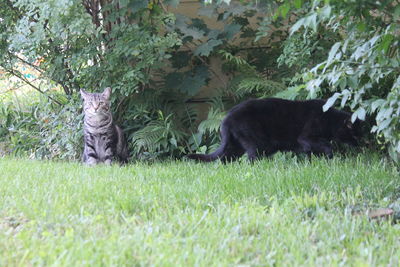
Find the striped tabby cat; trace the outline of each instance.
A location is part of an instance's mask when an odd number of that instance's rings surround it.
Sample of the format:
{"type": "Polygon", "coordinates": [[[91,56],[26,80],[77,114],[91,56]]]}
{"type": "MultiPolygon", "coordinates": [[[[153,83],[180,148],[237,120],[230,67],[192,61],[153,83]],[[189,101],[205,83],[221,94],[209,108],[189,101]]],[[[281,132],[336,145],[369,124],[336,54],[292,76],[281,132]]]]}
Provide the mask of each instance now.
{"type": "Polygon", "coordinates": [[[111,88],[107,87],[103,93],[88,93],[82,90],[80,92],[83,100],[84,116],[84,141],[83,162],[89,165],[94,165],[103,162],[109,165],[115,159],[122,163],[126,163],[128,158],[128,153],[127,144],[123,132],[120,127],[114,124],[111,111],[110,110],[110,102],[111,88]]]}

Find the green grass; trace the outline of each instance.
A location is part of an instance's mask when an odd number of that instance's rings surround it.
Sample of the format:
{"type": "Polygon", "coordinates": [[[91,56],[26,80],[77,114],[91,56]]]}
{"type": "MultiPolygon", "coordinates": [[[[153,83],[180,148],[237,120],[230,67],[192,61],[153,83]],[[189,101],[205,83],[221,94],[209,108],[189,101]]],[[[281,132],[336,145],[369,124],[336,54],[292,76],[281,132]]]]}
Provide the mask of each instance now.
{"type": "Polygon", "coordinates": [[[351,211],[379,207],[386,207],[400,198],[400,177],[395,167],[375,155],[366,155],[350,158],[299,160],[279,154],[272,158],[251,164],[244,162],[222,165],[218,163],[204,164],[177,161],[150,164],[138,163],[123,167],[111,167],[101,166],[90,168],[77,163],[42,162],[17,159],[0,159],[0,266],[37,265],[60,266],[150,266],[263,266],[267,265],[288,266],[335,266],[339,265],[354,266],[398,266],[400,255],[400,224],[392,224],[389,220],[371,221],[365,216],[354,216],[351,211]]]}

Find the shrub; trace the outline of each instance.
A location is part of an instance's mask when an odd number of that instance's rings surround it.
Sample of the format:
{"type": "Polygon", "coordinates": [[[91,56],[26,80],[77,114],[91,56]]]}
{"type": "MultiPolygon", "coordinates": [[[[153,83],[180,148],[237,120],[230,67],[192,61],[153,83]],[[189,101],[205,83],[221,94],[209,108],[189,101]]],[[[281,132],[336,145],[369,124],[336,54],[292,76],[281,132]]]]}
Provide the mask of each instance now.
{"type": "Polygon", "coordinates": [[[32,100],[30,103],[25,99],[25,104],[16,104],[16,101],[12,102],[8,101],[0,104],[0,138],[2,154],[9,154],[17,156],[28,156],[32,158],[49,159],[62,159],[77,160],[80,156],[82,148],[82,117],[80,110],[81,103],[74,99],[70,100],[59,93],[53,95],[62,105],[49,102],[47,98],[43,97],[38,98],[36,93],[29,93],[25,98],[32,100]]]}

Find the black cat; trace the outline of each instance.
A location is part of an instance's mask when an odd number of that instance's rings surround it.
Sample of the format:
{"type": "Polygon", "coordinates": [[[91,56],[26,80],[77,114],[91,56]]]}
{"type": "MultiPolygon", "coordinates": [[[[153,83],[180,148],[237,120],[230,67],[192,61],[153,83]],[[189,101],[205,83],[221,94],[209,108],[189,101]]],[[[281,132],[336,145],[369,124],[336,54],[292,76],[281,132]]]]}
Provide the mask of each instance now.
{"type": "Polygon", "coordinates": [[[291,151],[311,154],[324,155],[330,158],[333,157],[331,141],[340,142],[356,146],[360,137],[359,122],[351,123],[351,113],[331,108],[323,113],[324,100],[293,101],[273,98],[267,99],[251,99],[237,105],[231,109],[221,124],[221,146],[212,154],[188,154],[188,158],[207,162],[219,159],[225,162],[235,160],[246,152],[251,161],[261,156],[268,156],[278,151],[291,151]]]}

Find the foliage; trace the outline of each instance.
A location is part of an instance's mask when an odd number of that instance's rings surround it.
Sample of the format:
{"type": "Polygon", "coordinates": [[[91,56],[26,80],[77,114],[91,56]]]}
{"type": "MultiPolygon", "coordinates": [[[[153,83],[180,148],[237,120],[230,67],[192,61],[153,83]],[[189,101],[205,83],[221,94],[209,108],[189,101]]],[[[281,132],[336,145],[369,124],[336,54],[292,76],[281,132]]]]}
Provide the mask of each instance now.
{"type": "MultiPolygon", "coordinates": [[[[387,0],[378,2],[369,0],[357,1],[284,0],[274,1],[209,1],[198,9],[198,17],[194,18],[179,14],[170,14],[166,7],[179,5],[179,0],[114,1],[108,0],[77,1],[0,0],[1,5],[0,64],[2,70],[28,84],[34,89],[47,96],[52,104],[41,104],[40,112],[56,112],[44,115],[64,122],[68,125],[51,124],[54,129],[71,129],[66,126],[75,123],[74,129],[79,129],[79,104],[76,93],[82,87],[94,92],[110,85],[113,89],[113,107],[116,121],[125,129],[134,157],[177,156],[188,151],[211,151],[218,139],[218,124],[226,110],[235,104],[250,97],[265,97],[274,96],[295,99],[322,97],[329,98],[326,108],[340,101],[340,105],[355,112],[353,119],[366,118],[374,126],[372,130],[379,143],[388,146],[390,155],[397,160],[400,154],[399,103],[399,3],[387,0]],[[46,88],[26,77],[19,67],[23,64],[29,66],[37,72],[40,78],[60,87],[68,97],[66,101],[53,96],[46,88]],[[193,102],[203,88],[210,85],[211,80],[218,80],[219,88],[213,88],[211,99],[204,99],[210,106],[208,117],[204,123],[193,102]],[[218,22],[221,27],[210,27],[208,21],[218,22]],[[75,117],[67,112],[55,113],[61,111],[75,112],[75,117]]],[[[65,158],[77,158],[78,137],[72,131],[70,141],[53,132],[46,132],[44,149],[38,149],[36,140],[28,138],[30,132],[42,133],[42,129],[50,129],[47,125],[33,126],[41,120],[28,111],[21,115],[14,106],[4,107],[2,119],[16,118],[21,123],[18,134],[2,129],[1,138],[9,143],[13,134],[13,144],[24,143],[27,147],[21,151],[36,151],[43,157],[62,157],[57,151],[74,151],[65,158]],[[60,148],[48,149],[58,139],[65,143],[57,143],[60,148]]]]}
{"type": "Polygon", "coordinates": [[[180,41],[174,33],[169,33],[165,35],[157,34],[164,24],[173,22],[173,17],[164,13],[155,6],[147,6],[147,1],[134,1],[117,5],[112,1],[53,1],[21,0],[13,2],[2,0],[2,6],[7,7],[8,13],[4,12],[5,20],[8,24],[6,29],[2,35],[0,66],[13,75],[21,76],[14,66],[19,63],[29,64],[38,70],[42,76],[56,82],[62,86],[66,94],[71,94],[80,88],[95,89],[112,85],[116,93],[126,96],[142,88],[149,81],[149,71],[151,67],[156,68],[160,61],[168,57],[166,51],[175,45],[179,45],[180,41]]]}
{"type": "MultiPolygon", "coordinates": [[[[131,117],[136,110],[135,106],[127,106],[136,95],[140,95],[149,88],[151,78],[156,69],[164,65],[172,48],[182,43],[175,32],[165,32],[165,25],[174,23],[174,16],[165,11],[162,1],[102,1],[98,0],[88,1],[52,1],[20,0],[12,2],[8,0],[0,0],[1,9],[0,67],[5,73],[13,76],[28,84],[34,89],[50,97],[48,91],[25,76],[20,69],[21,65],[29,66],[38,73],[38,79],[46,79],[54,84],[59,85],[68,96],[67,101],[60,102],[51,97],[51,104],[38,103],[43,116],[49,119],[49,124],[43,123],[42,118],[29,116],[32,124],[39,124],[27,132],[44,143],[41,149],[21,139],[32,151],[36,151],[37,157],[64,158],[77,159],[76,146],[82,142],[77,139],[80,132],[74,131],[81,128],[80,102],[77,95],[81,87],[91,91],[98,91],[109,85],[113,88],[113,105],[117,122],[123,121],[130,136],[133,131],[145,126],[143,118],[129,123],[124,119],[131,117]],[[60,104],[60,108],[47,108],[55,104],[60,104]],[[72,154],[61,154],[70,149],[72,154]]],[[[146,110],[151,119],[157,119],[157,109],[146,110]]],[[[150,99],[146,108],[151,107],[150,99]]]]}
{"type": "Polygon", "coordinates": [[[218,148],[220,140],[220,126],[222,121],[226,114],[226,112],[222,111],[218,108],[214,108],[217,106],[214,103],[209,110],[206,119],[202,121],[198,126],[198,132],[192,135],[192,139],[190,140],[194,144],[190,147],[192,151],[196,151],[202,153],[207,153],[215,150],[218,148]]]}
{"type": "Polygon", "coordinates": [[[194,95],[212,78],[219,81],[220,86],[213,89],[213,95],[209,101],[210,107],[206,120],[199,124],[197,133],[192,133],[189,140],[190,150],[196,150],[200,152],[211,151],[216,147],[216,143],[219,139],[219,124],[223,117],[224,112],[232,106],[250,97],[261,97],[272,96],[286,89],[285,80],[287,74],[286,67],[278,67],[275,60],[278,56],[279,42],[269,41],[267,45],[274,49],[266,50],[253,42],[256,35],[253,21],[258,21],[258,8],[252,5],[236,3],[229,5],[222,3],[203,5],[198,11],[199,17],[191,18],[177,13],[176,25],[170,29],[179,32],[185,49],[173,55],[171,59],[172,66],[178,69],[178,73],[172,73],[167,76],[168,88],[180,88],[181,92],[194,95]],[[210,28],[204,19],[213,20],[216,24],[221,23],[223,27],[210,28]],[[214,64],[216,59],[222,63],[222,70],[216,70],[214,64]],[[208,76],[202,74],[199,70],[207,70],[208,76]],[[183,90],[187,84],[191,84],[190,89],[183,90]]]}
{"type": "MultiPolygon", "coordinates": [[[[48,159],[51,158],[75,160],[80,159],[82,138],[82,115],[77,116],[80,112],[80,103],[74,100],[70,101],[62,95],[57,94],[52,96],[65,105],[62,106],[49,102],[43,96],[30,103],[22,103],[17,99],[12,102],[8,101],[4,102],[0,105],[0,138],[2,141],[2,145],[0,154],[9,154],[17,156],[28,156],[32,158],[48,159]]],[[[31,100],[36,98],[34,96],[30,96],[31,100]]]]}
{"type": "Polygon", "coordinates": [[[35,152],[34,157],[44,159],[56,159],[79,160],[82,153],[83,131],[82,133],[83,123],[83,117],[80,99],[72,98],[58,97],[61,103],[65,103],[61,106],[55,106],[48,103],[45,109],[37,113],[40,119],[36,120],[39,126],[40,140],[40,145],[35,152]]]}
{"type": "Polygon", "coordinates": [[[300,72],[307,68],[312,67],[322,62],[328,55],[329,49],[335,42],[339,40],[339,36],[329,29],[321,29],[317,32],[308,31],[304,32],[296,32],[287,37],[282,44],[283,48],[282,53],[277,60],[279,65],[286,65],[291,68],[295,72],[300,72]]]}
{"type": "Polygon", "coordinates": [[[252,96],[255,97],[263,97],[272,96],[281,91],[285,91],[286,87],[282,82],[275,81],[268,78],[268,75],[264,75],[257,70],[256,66],[249,63],[239,55],[234,55],[229,52],[224,50],[220,50],[219,53],[225,61],[225,66],[229,68],[231,72],[235,74],[235,77],[231,80],[230,85],[230,90],[233,92],[237,102],[239,102],[252,96]]]}
{"type": "Polygon", "coordinates": [[[265,17],[259,28],[258,38],[268,37],[272,39],[274,33],[278,33],[284,39],[282,53],[277,61],[281,64],[289,66],[296,72],[287,91],[277,95],[290,98],[301,97],[313,98],[317,97],[330,98],[325,108],[334,105],[339,99],[341,108],[346,106],[355,112],[353,118],[367,119],[369,123],[375,124],[372,130],[378,140],[389,146],[389,153],[393,159],[398,160],[400,153],[400,138],[399,119],[400,113],[399,102],[399,23],[400,6],[398,1],[372,1],[368,0],[358,1],[325,1],[315,0],[301,1],[297,0],[271,1],[261,1],[256,2],[274,7],[273,15],[265,17]],[[271,34],[272,27],[280,29],[271,34]]]}
{"type": "Polygon", "coordinates": [[[143,128],[133,133],[131,137],[133,144],[133,149],[134,153],[139,154],[145,150],[145,156],[148,155],[166,154],[169,156],[174,156],[173,152],[177,150],[181,151],[185,149],[179,146],[185,139],[185,133],[181,131],[177,130],[172,119],[172,113],[165,117],[162,112],[159,112],[159,116],[157,120],[152,120],[143,128]]]}
{"type": "Polygon", "coordinates": [[[40,141],[37,135],[37,130],[35,116],[36,109],[33,106],[26,110],[22,110],[13,104],[4,104],[1,106],[0,113],[1,123],[0,130],[2,142],[2,150],[1,154],[13,153],[15,155],[25,155],[35,150],[40,141]]]}
{"type": "MultiPolygon", "coordinates": [[[[60,3],[56,1],[21,0],[13,2],[1,0],[5,7],[2,11],[2,29],[0,65],[5,72],[18,78],[40,92],[50,97],[45,88],[26,77],[19,68],[20,64],[28,65],[36,71],[41,79],[47,79],[61,87],[65,93],[74,97],[81,87],[93,92],[110,85],[113,89],[113,107],[116,121],[122,125],[131,143],[134,156],[175,156],[186,151],[196,150],[201,146],[209,147],[218,137],[217,131],[202,134],[202,129],[195,134],[197,115],[194,108],[187,102],[209,83],[212,78],[224,81],[219,70],[212,69],[210,57],[219,57],[225,64],[225,73],[230,75],[241,70],[229,62],[243,56],[242,64],[251,59],[250,53],[239,55],[237,48],[244,44],[232,45],[241,36],[247,36],[249,41],[256,32],[250,28],[249,19],[254,18],[256,13],[253,7],[237,4],[224,6],[223,10],[213,4],[201,6],[198,13],[226,25],[222,28],[209,28],[203,18],[190,18],[181,14],[172,15],[165,10],[166,5],[176,6],[180,1],[123,1],[117,5],[114,1],[72,1],[60,3]],[[203,140],[192,139],[193,135],[202,136],[203,140]],[[162,66],[172,68],[167,73],[162,66]]],[[[255,94],[261,95],[272,90],[261,84],[271,79],[261,73],[265,62],[252,70],[246,77],[242,75],[242,80],[235,79],[239,86],[222,82],[215,96],[222,104],[222,99],[228,98],[228,103],[219,110],[228,108],[243,97],[255,94]]],[[[58,153],[51,152],[46,145],[38,154],[47,157],[52,157],[58,153]]],[[[53,133],[46,133],[47,138],[58,139],[53,133]]],[[[46,114],[53,118],[58,118],[57,114],[46,114]]],[[[76,101],[71,105],[80,106],[76,101]]],[[[57,104],[55,98],[50,101],[57,104]]],[[[43,142],[54,142],[49,139],[43,142]]],[[[75,147],[75,142],[69,145],[75,147]]],[[[52,125],[56,128],[62,126],[52,125]]]]}
{"type": "Polygon", "coordinates": [[[325,108],[334,105],[339,99],[341,108],[345,106],[354,111],[353,119],[367,119],[368,123],[373,125],[372,130],[379,142],[388,146],[389,153],[394,160],[400,160],[400,138],[399,119],[400,113],[399,100],[399,25],[400,7],[398,1],[372,1],[368,0],[358,1],[324,1],[316,0],[302,1],[298,0],[268,1],[244,1],[256,5],[260,8],[270,7],[264,10],[266,15],[260,25],[256,40],[261,40],[266,37],[272,39],[278,35],[282,41],[282,52],[277,60],[280,66],[289,66],[293,77],[287,90],[278,92],[277,96],[288,98],[313,98],[317,97],[330,98],[325,108]]]}
{"type": "Polygon", "coordinates": [[[400,14],[400,3],[391,1],[363,1],[355,3],[339,1],[331,1],[327,3],[321,3],[313,0],[313,4],[306,16],[298,20],[292,27],[291,31],[295,32],[302,27],[315,31],[320,28],[327,28],[340,34],[341,38],[332,46],[326,59],[312,68],[310,72],[304,74],[304,79],[307,83],[306,88],[310,97],[314,97],[326,90],[330,92],[336,92],[327,102],[326,108],[333,105],[336,100],[341,100],[341,106],[348,104],[354,111],[353,120],[358,119],[365,120],[367,114],[371,114],[375,119],[375,126],[371,129],[389,145],[389,152],[393,159],[400,160],[400,67],[399,25],[398,21],[400,14]]]}
{"type": "Polygon", "coordinates": [[[225,6],[222,10],[215,5],[205,5],[198,10],[199,14],[224,23],[223,29],[209,27],[202,18],[191,18],[181,14],[176,14],[175,24],[168,24],[166,28],[170,33],[177,34],[182,41],[182,46],[171,52],[171,57],[168,61],[171,70],[167,71],[163,70],[152,71],[153,76],[145,90],[139,92],[120,99],[116,112],[118,119],[124,126],[132,145],[132,151],[135,157],[145,157],[174,156],[191,151],[208,151],[216,147],[219,139],[219,125],[212,130],[204,129],[201,122],[196,132],[198,115],[191,103],[192,97],[198,94],[201,88],[206,87],[212,78],[221,81],[221,88],[214,88],[214,95],[209,102],[212,107],[209,111],[208,120],[218,124],[222,118],[223,110],[240,101],[245,97],[254,96],[258,97],[272,94],[285,88],[281,83],[272,81],[270,76],[262,73],[269,62],[262,62],[267,55],[258,58],[259,52],[252,58],[252,53],[239,53],[240,46],[245,44],[233,45],[238,38],[245,35],[251,41],[251,36],[255,36],[250,27],[249,19],[255,17],[254,9],[240,5],[225,6]],[[211,58],[217,58],[224,63],[222,75],[237,75],[232,83],[226,83],[221,75],[221,71],[212,66],[211,58]],[[251,66],[246,60],[252,60],[258,66],[251,66]],[[128,122],[135,120],[135,125],[128,122]],[[250,71],[243,71],[246,67],[250,71]],[[217,120],[212,120],[216,116],[217,120]]]}

